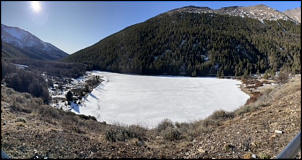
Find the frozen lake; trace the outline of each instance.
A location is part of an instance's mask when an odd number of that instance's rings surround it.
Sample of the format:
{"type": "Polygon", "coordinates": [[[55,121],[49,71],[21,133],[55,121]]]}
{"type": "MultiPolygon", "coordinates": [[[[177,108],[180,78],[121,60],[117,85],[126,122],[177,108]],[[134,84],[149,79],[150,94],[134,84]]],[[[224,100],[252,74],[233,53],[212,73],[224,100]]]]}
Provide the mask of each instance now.
{"type": "Polygon", "coordinates": [[[198,78],[174,76],[151,76],[129,75],[98,71],[93,71],[93,74],[104,76],[105,81],[93,90],[80,107],[76,108],[76,113],[95,116],[99,122],[105,121],[110,124],[127,124],[125,125],[138,124],[150,128],[156,127],[158,123],[167,118],[175,122],[188,122],[203,119],[210,115],[216,110],[222,109],[226,111],[232,111],[244,105],[249,96],[240,90],[239,85],[241,82],[236,80],[211,78],[198,78]]]}

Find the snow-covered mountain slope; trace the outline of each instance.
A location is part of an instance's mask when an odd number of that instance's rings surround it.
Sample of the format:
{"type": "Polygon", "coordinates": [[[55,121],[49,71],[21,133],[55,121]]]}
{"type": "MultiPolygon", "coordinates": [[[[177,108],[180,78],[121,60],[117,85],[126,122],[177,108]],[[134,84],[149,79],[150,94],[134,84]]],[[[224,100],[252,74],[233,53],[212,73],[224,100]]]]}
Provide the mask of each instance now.
{"type": "Polygon", "coordinates": [[[280,19],[285,20],[289,20],[301,23],[300,22],[293,18],[279,11],[262,4],[259,5],[246,7],[238,6],[225,7],[218,9],[217,10],[206,7],[203,7],[189,6],[169,11],[170,13],[177,12],[201,13],[214,13],[224,15],[238,16],[243,17],[247,17],[257,19],[261,21],[266,20],[278,20],[280,19]]]}
{"type": "Polygon", "coordinates": [[[301,23],[301,7],[297,8],[289,10],[284,11],[283,13],[288,16],[297,21],[300,23],[301,23]]]}
{"type": "Polygon", "coordinates": [[[69,55],[53,45],[49,43],[43,41],[34,35],[24,30],[17,27],[12,27],[1,24],[1,40],[11,45],[20,49],[21,50],[25,50],[33,52],[35,54],[40,55],[38,56],[43,58],[41,59],[50,60],[57,60],[65,57],[69,55]]]}

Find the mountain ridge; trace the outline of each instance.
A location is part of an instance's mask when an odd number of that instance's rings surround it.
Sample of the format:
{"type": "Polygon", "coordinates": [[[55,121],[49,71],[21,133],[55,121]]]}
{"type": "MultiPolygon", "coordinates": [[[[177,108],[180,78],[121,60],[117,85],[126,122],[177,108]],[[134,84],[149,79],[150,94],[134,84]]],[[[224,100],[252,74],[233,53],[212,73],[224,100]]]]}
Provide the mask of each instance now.
{"type": "Polygon", "coordinates": [[[68,56],[70,54],[68,54],[51,44],[52,43],[45,42],[40,39],[36,36],[32,34],[29,32],[17,27],[12,27],[2,24],[1,25],[1,41],[5,42],[10,45],[16,48],[19,50],[23,51],[28,58],[40,59],[49,60],[56,60],[61,59],[68,56]],[[36,55],[37,56],[32,56],[32,55],[36,55]]]}
{"type": "Polygon", "coordinates": [[[301,22],[301,7],[300,7],[293,9],[289,9],[283,12],[284,14],[299,22],[300,24],[301,22]]]}
{"type": "Polygon", "coordinates": [[[300,22],[285,14],[275,9],[269,7],[263,4],[259,4],[259,5],[245,7],[243,6],[235,6],[223,7],[219,9],[212,9],[208,7],[187,6],[169,11],[167,12],[178,12],[199,13],[214,13],[223,15],[225,14],[233,16],[248,17],[257,19],[261,21],[266,20],[279,20],[277,19],[289,20],[301,23],[301,20],[300,22]]]}
{"type": "Polygon", "coordinates": [[[76,52],[62,60],[68,62],[84,62],[93,69],[116,72],[153,75],[169,74],[174,75],[201,76],[208,76],[212,75],[221,76],[237,76],[268,72],[275,72],[281,69],[296,73],[300,72],[299,52],[301,48],[300,42],[301,24],[288,18],[282,19],[283,13],[269,8],[263,5],[254,7],[248,8],[250,12],[261,9],[263,13],[269,13],[265,9],[270,10],[279,14],[271,18],[276,20],[266,20],[266,16],[260,14],[260,19],[222,14],[231,12],[237,15],[243,13],[240,7],[230,7],[217,10],[220,14],[212,12],[208,7],[185,7],[173,10],[160,14],[145,21],[128,27],[99,41],[93,45],[76,52]],[[208,13],[200,13],[200,11],[206,12],[208,13]]]}

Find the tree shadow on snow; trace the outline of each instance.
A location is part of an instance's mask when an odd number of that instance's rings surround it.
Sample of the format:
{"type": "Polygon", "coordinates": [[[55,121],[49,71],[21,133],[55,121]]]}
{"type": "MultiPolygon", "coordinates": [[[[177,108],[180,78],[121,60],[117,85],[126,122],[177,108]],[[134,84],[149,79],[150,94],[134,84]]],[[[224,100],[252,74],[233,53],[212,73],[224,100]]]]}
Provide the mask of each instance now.
{"type": "Polygon", "coordinates": [[[90,93],[88,94],[93,98],[94,98],[98,100],[98,98],[94,95],[90,93]]]}
{"type": "Polygon", "coordinates": [[[71,107],[75,112],[80,113],[79,105],[75,103],[71,102],[71,107]]]}

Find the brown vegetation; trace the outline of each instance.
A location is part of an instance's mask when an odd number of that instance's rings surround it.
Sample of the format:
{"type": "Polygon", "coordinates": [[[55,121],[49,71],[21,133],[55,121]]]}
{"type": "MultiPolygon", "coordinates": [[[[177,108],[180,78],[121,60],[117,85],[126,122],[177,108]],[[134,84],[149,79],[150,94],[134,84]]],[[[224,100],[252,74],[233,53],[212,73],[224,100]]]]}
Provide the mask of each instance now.
{"type": "Polygon", "coordinates": [[[226,112],[222,110],[217,111],[207,118],[189,123],[179,122],[174,123],[168,119],[164,120],[154,129],[147,129],[140,126],[133,125],[129,126],[118,125],[110,125],[105,123],[97,122],[94,117],[88,116],[80,115],[43,105],[43,100],[39,98],[34,98],[26,93],[19,93],[10,88],[5,87],[1,87],[1,93],[2,97],[1,104],[1,127],[2,125],[1,140],[2,148],[7,154],[13,158],[32,158],[35,154],[44,155],[48,155],[49,158],[240,158],[251,157],[254,153],[257,157],[268,158],[275,158],[301,128],[301,77],[297,77],[282,85],[260,92],[261,94],[256,100],[232,112],[226,112]],[[276,134],[274,130],[281,130],[283,134],[276,134]]]}

